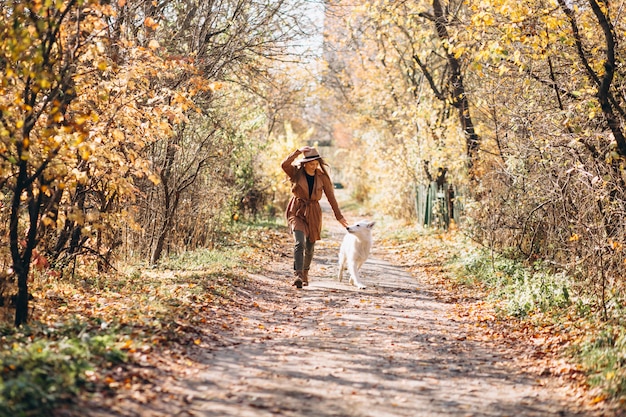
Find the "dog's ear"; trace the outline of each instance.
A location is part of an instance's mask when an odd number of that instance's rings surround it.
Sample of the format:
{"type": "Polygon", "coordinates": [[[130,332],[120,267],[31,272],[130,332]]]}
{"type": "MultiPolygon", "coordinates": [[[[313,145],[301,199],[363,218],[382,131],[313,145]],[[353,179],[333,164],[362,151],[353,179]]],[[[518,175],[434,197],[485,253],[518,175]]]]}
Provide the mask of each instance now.
{"type": "Polygon", "coordinates": [[[372,228],[374,227],[375,223],[373,220],[372,222],[368,223],[367,227],[371,229],[372,228]]]}

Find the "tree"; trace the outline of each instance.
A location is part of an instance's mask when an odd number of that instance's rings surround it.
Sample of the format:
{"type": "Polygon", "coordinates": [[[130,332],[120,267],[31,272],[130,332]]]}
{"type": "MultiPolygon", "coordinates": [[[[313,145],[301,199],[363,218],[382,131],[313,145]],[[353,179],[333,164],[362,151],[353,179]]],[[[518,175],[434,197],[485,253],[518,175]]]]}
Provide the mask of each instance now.
{"type": "Polygon", "coordinates": [[[620,278],[624,259],[623,244],[626,238],[621,219],[626,203],[623,146],[623,72],[618,64],[624,24],[616,5],[591,1],[569,2],[500,2],[494,5],[470,3],[472,17],[464,47],[472,51],[474,72],[485,88],[477,108],[490,116],[484,120],[485,169],[478,192],[485,197],[474,214],[476,235],[492,247],[530,261],[539,259],[567,272],[574,278],[582,296],[591,298],[606,319],[610,313],[608,306],[624,303],[624,287],[620,278]],[[472,37],[480,42],[469,42],[472,37]]]}
{"type": "MultiPolygon", "coordinates": [[[[264,93],[273,82],[275,76],[268,70],[273,62],[295,59],[287,48],[298,38],[302,36],[306,22],[300,1],[259,2],[250,0],[228,0],[213,2],[182,0],[155,4],[142,0],[119,2],[117,33],[122,39],[127,38],[138,44],[156,42],[162,46],[164,59],[184,59],[189,65],[158,79],[155,84],[172,91],[185,92],[186,108],[171,135],[146,148],[145,157],[151,160],[158,172],[159,182],[155,185],[145,182],[142,194],[146,196],[141,219],[151,251],[150,263],[157,264],[168,241],[177,225],[189,223],[179,210],[181,202],[192,200],[198,183],[212,180],[214,188],[218,188],[220,180],[230,181],[224,173],[231,171],[248,172],[235,165],[242,163],[231,157],[238,141],[245,141],[245,146],[257,148],[266,140],[271,126],[266,133],[257,127],[253,135],[244,135],[247,116],[242,114],[244,108],[256,115],[261,108],[272,105],[264,93]],[[148,27],[136,24],[135,15],[141,15],[148,27]],[[222,173],[221,177],[212,175],[212,171],[222,173]]],[[[237,193],[244,194],[260,190],[241,190],[231,181],[233,199],[237,193]]],[[[153,99],[165,102],[176,100],[175,96],[166,94],[153,99]]],[[[258,115],[261,120],[267,120],[267,113],[258,115]]],[[[254,184],[249,181],[244,181],[246,188],[254,184]]]]}
{"type": "Polygon", "coordinates": [[[358,172],[358,167],[349,167],[353,180],[361,178],[371,189],[370,197],[381,202],[381,210],[395,209],[394,215],[410,217],[415,205],[413,195],[415,184],[426,180],[425,164],[437,168],[449,167],[451,174],[458,182],[464,180],[469,162],[466,132],[455,117],[454,97],[446,53],[447,43],[440,40],[432,21],[419,16],[420,11],[432,9],[429,2],[398,2],[378,1],[362,7],[351,7],[348,2],[332,2],[327,17],[327,41],[326,54],[329,70],[324,80],[326,85],[335,92],[334,101],[329,101],[329,116],[345,114],[337,124],[352,132],[352,148],[367,157],[369,176],[358,172]],[[390,195],[382,190],[401,186],[400,192],[390,195]],[[423,66],[423,71],[417,63],[415,57],[423,66]],[[394,176],[384,175],[394,171],[394,176]]]}
{"type": "MultiPolygon", "coordinates": [[[[80,255],[97,258],[100,269],[108,266],[111,253],[121,242],[120,225],[129,223],[128,214],[136,191],[135,180],[142,177],[157,181],[147,160],[143,159],[140,153],[150,141],[169,135],[185,100],[163,103],[152,98],[164,92],[151,84],[152,80],[185,66],[184,62],[163,60],[154,55],[157,45],[144,48],[127,43],[123,54],[117,54],[106,34],[114,12],[110,6],[96,2],[73,1],[49,5],[34,1],[29,3],[13,2],[4,6],[1,25],[3,36],[2,60],[4,67],[2,106],[2,174],[0,185],[12,201],[8,224],[13,270],[17,279],[16,326],[28,320],[28,283],[30,267],[34,254],[40,259],[47,258],[52,266],[59,269],[80,255]]],[[[6,276],[3,283],[3,298],[8,298],[12,276],[6,276]]]]}
{"type": "Polygon", "coordinates": [[[465,134],[469,165],[470,169],[478,157],[478,152],[480,145],[480,138],[476,132],[470,112],[470,103],[466,92],[462,67],[458,51],[454,49],[454,40],[447,29],[451,22],[459,18],[455,16],[446,14],[461,9],[461,5],[456,5],[452,2],[444,8],[440,0],[432,0],[432,14],[427,12],[420,12],[419,16],[432,22],[442,47],[447,63],[447,68],[443,71],[450,74],[445,78],[445,84],[439,88],[432,77],[432,72],[416,53],[413,58],[428,81],[436,97],[444,101],[449,101],[457,110],[461,126],[465,134]]]}
{"type": "MultiPolygon", "coordinates": [[[[423,90],[423,82],[429,87],[433,97],[441,101],[441,117],[448,117],[448,106],[452,106],[457,112],[460,127],[465,136],[468,166],[472,166],[479,156],[480,138],[475,129],[470,109],[470,104],[464,81],[463,51],[454,45],[458,38],[456,32],[462,21],[464,10],[462,3],[453,2],[443,5],[440,0],[429,2],[397,2],[382,0],[373,3],[362,23],[357,25],[362,28],[369,24],[375,32],[368,34],[378,40],[378,58],[383,66],[396,65],[410,87],[415,99],[419,99],[419,95],[414,95],[423,90]]],[[[402,95],[402,91],[397,91],[395,95],[402,95]]]]}
{"type": "Polygon", "coordinates": [[[0,9],[0,35],[3,40],[0,52],[0,63],[3,71],[0,99],[0,152],[2,164],[0,183],[10,194],[9,240],[13,271],[17,279],[17,292],[15,322],[16,326],[26,323],[28,318],[28,280],[31,260],[39,238],[40,223],[49,207],[45,206],[58,184],[59,176],[55,169],[55,162],[61,159],[65,153],[75,151],[77,146],[87,135],[78,116],[68,114],[69,106],[76,97],[74,78],[78,57],[83,51],[85,35],[93,28],[87,15],[88,1],[71,0],[61,4],[36,1],[6,1],[0,9]],[[78,30],[69,34],[63,26],[71,21],[78,30]]]}

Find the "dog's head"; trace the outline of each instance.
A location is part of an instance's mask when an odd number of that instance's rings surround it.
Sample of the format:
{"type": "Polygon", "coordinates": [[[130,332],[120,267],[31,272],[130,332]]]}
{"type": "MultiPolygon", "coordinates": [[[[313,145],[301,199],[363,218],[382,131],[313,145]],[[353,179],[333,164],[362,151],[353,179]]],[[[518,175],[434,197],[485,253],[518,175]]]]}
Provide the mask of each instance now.
{"type": "Polygon", "coordinates": [[[371,229],[374,227],[375,223],[374,221],[361,221],[357,223],[346,227],[346,230],[350,233],[358,235],[361,234],[367,234],[371,233],[371,229]]]}

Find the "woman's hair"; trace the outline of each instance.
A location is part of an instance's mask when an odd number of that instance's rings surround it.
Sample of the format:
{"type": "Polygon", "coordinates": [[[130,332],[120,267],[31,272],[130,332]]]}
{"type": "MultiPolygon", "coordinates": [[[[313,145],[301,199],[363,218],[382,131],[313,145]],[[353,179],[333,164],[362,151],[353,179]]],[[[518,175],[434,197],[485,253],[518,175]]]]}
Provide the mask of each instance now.
{"type": "MultiPolygon", "coordinates": [[[[320,158],[316,160],[319,161],[319,167],[330,179],[329,169],[329,165],[321,158],[320,158]]],[[[294,179],[297,183],[297,181],[300,177],[304,171],[304,164],[306,163],[300,163],[294,179]]]]}
{"type": "Polygon", "coordinates": [[[319,166],[324,173],[328,176],[330,177],[329,172],[329,166],[321,157],[319,160],[319,166]]]}

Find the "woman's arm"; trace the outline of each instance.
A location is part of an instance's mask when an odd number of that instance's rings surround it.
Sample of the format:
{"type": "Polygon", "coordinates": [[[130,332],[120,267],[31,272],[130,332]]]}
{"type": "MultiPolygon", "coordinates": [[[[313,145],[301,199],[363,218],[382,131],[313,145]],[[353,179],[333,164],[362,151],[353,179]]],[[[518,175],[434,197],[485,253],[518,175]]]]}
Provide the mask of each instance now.
{"type": "Polygon", "coordinates": [[[305,146],[300,148],[288,155],[282,163],[281,166],[284,172],[292,179],[294,178],[297,168],[292,164],[295,159],[301,154],[310,150],[314,148],[309,146],[305,146]]]}
{"type": "Polygon", "coordinates": [[[341,223],[343,227],[347,227],[349,224],[342,214],[335,196],[334,193],[334,188],[332,182],[328,176],[324,175],[323,185],[323,189],[326,196],[332,209],[336,219],[341,223]]]}
{"type": "Polygon", "coordinates": [[[285,173],[290,177],[288,178],[293,178],[296,172],[296,167],[292,164],[295,159],[302,153],[299,149],[293,152],[286,157],[281,164],[281,167],[285,173]]]}

